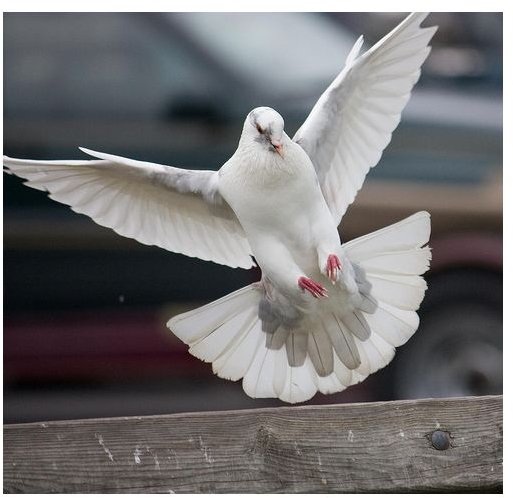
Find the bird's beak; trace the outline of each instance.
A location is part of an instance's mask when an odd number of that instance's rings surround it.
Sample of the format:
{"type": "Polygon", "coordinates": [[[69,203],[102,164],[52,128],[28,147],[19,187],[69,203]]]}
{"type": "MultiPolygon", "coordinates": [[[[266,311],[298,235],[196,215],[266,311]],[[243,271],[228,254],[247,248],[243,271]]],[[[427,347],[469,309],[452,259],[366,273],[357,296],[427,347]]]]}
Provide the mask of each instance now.
{"type": "Polygon", "coordinates": [[[273,141],[271,142],[276,152],[283,158],[284,156],[283,150],[283,146],[281,142],[273,141]]]}

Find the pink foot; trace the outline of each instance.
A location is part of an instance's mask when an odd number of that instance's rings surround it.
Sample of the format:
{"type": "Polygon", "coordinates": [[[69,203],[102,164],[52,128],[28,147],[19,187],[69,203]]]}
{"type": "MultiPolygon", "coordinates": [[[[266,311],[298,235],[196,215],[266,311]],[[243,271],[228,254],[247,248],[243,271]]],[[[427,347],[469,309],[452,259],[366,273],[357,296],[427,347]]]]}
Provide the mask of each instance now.
{"type": "Polygon", "coordinates": [[[298,280],[298,285],[303,291],[306,290],[311,293],[313,297],[317,298],[322,297],[328,297],[326,289],[320,284],[307,277],[300,277],[298,280]]]}
{"type": "Polygon", "coordinates": [[[327,260],[326,271],[329,279],[334,283],[337,281],[337,276],[338,270],[342,270],[342,265],[338,257],[334,254],[330,254],[327,260]]]}

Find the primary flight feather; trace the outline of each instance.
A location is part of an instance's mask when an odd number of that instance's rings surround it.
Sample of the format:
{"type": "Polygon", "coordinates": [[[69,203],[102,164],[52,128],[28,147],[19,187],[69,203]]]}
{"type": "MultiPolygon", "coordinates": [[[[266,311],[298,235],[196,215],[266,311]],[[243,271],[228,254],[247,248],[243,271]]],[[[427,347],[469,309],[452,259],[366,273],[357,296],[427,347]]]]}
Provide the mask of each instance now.
{"type": "Polygon", "coordinates": [[[95,160],[79,161],[36,161],[4,157],[5,170],[27,180],[26,185],[49,192],[50,197],[127,237],[169,250],[234,267],[251,268],[254,258],[262,269],[262,280],[202,307],[170,319],[167,326],[186,344],[193,355],[212,364],[214,372],[225,379],[242,380],[245,392],[252,397],[276,397],[291,403],[305,401],[319,391],[326,394],[341,391],[391,362],[396,347],[405,343],[419,327],[417,311],[427,286],[421,275],[429,268],[430,250],[426,246],[430,232],[429,214],[422,211],[396,224],[341,245],[337,227],[349,204],[353,201],[369,169],[377,164],[395,129],[429,51],[428,43],[437,29],[419,27],[427,14],[412,14],[367,52],[359,55],[364,40],[360,37],[348,56],[345,67],[320,98],[292,140],[285,134],[283,119],[274,109],[263,107],[252,110],[246,118],[237,151],[218,171],[195,171],[149,163],[82,149],[95,160]]]}

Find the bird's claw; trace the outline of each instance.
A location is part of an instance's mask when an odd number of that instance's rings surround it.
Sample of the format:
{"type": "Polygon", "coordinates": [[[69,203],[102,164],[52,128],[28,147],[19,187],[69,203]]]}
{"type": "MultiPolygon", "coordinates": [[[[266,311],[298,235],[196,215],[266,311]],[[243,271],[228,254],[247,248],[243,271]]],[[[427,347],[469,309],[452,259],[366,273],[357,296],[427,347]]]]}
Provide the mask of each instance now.
{"type": "Polygon", "coordinates": [[[337,280],[338,276],[338,271],[342,269],[342,265],[338,256],[334,254],[330,254],[327,259],[326,272],[328,277],[334,285],[337,280]]]}
{"type": "Polygon", "coordinates": [[[305,277],[300,277],[298,280],[298,285],[303,291],[306,290],[310,292],[313,297],[317,298],[324,297],[328,297],[328,294],[325,288],[320,284],[309,278],[305,277]]]}

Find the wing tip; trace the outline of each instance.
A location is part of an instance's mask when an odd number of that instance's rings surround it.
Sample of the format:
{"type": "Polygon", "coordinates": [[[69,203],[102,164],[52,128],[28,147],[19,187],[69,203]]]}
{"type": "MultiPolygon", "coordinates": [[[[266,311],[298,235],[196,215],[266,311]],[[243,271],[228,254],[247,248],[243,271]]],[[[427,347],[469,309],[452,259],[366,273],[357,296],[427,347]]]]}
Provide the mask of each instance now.
{"type": "Polygon", "coordinates": [[[12,164],[14,164],[24,160],[22,160],[5,155],[3,155],[3,160],[4,166],[8,167],[12,164]]]}
{"type": "Polygon", "coordinates": [[[438,25],[426,26],[420,26],[432,12],[412,12],[404,21],[404,22],[408,21],[416,24],[421,31],[426,32],[426,31],[431,32],[431,38],[438,31],[439,27],[438,25]]]}
{"type": "Polygon", "coordinates": [[[419,25],[429,16],[430,12],[412,12],[404,19],[407,20],[418,22],[419,25]]]}
{"type": "Polygon", "coordinates": [[[98,155],[96,154],[101,154],[98,152],[84,147],[78,146],[78,149],[82,152],[92,157],[94,157],[98,158],[98,155]]]}
{"type": "Polygon", "coordinates": [[[9,161],[10,163],[12,158],[6,155],[3,155],[3,169],[4,173],[11,175],[13,174],[12,170],[9,167],[9,161]]]}
{"type": "Polygon", "coordinates": [[[431,214],[427,211],[425,210],[421,210],[412,215],[412,217],[426,217],[430,219],[431,218],[431,214]]]}
{"type": "Polygon", "coordinates": [[[363,34],[358,37],[358,38],[354,44],[346,59],[346,63],[345,61],[346,66],[350,66],[357,58],[359,55],[364,42],[364,38],[363,34]]]}

